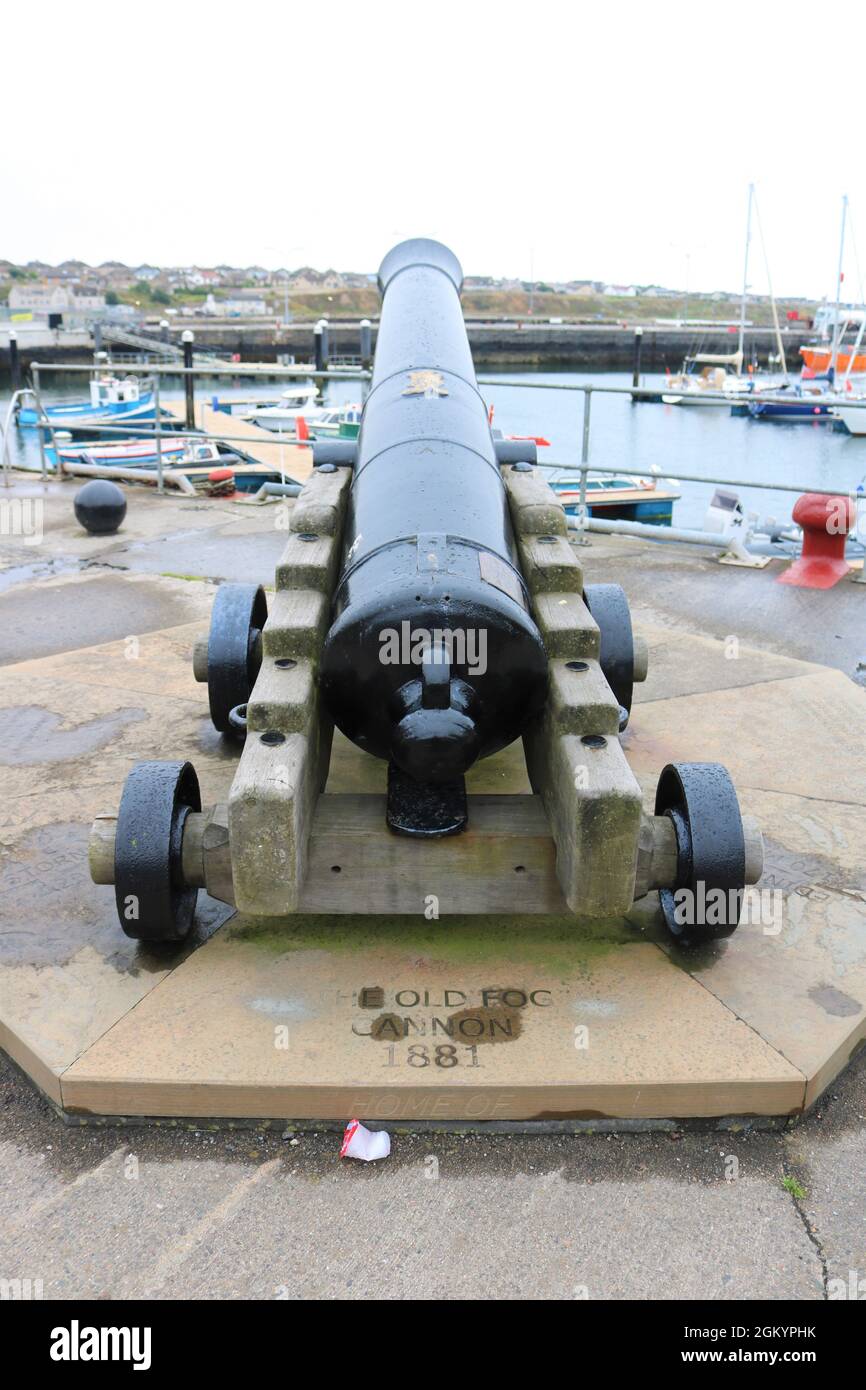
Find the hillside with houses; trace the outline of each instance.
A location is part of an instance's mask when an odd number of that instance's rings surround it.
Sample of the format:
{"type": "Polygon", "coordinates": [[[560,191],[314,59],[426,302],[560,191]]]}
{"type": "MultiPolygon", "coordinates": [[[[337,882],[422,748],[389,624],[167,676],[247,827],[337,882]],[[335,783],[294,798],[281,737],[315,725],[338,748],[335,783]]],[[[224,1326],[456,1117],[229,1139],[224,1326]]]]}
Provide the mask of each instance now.
{"type": "MultiPolygon", "coordinates": [[[[21,265],[0,258],[0,317],[12,321],[41,320],[75,326],[105,315],[131,321],[155,317],[304,320],[324,315],[332,318],[375,316],[379,302],[375,274],[309,267],[268,269],[259,265],[240,268],[226,265],[162,267],[148,263],[132,266],[113,260],[94,267],[79,260],[67,260],[56,266],[34,260],[21,265]]],[[[548,319],[589,323],[673,319],[724,321],[738,317],[739,295],[730,291],[688,292],[656,285],[618,284],[586,279],[552,282],[468,275],[464,284],[463,303],[467,317],[489,319],[548,319]]],[[[754,324],[769,324],[771,315],[767,297],[751,297],[748,316],[754,324]]],[[[789,318],[811,318],[814,306],[804,299],[781,302],[780,311],[789,318]]]]}

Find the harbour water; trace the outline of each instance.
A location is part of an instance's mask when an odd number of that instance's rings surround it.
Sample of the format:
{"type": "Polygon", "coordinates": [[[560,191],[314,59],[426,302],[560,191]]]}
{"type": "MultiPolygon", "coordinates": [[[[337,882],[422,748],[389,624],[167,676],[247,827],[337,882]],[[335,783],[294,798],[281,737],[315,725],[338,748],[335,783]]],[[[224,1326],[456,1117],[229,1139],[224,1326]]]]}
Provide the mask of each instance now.
{"type": "MultiPolygon", "coordinates": [[[[736,488],[747,510],[787,524],[802,484],[847,490],[866,489],[866,437],[855,438],[822,421],[795,424],[763,422],[732,416],[728,408],[686,407],[633,403],[628,395],[595,394],[592,399],[589,463],[644,477],[654,473],[661,479],[679,471],[719,479],[755,479],[755,486],[736,488]],[[760,481],[795,485],[783,492],[760,487],[760,481]]],[[[502,381],[532,382],[532,388],[493,384],[481,387],[485,400],[495,408],[495,424],[507,434],[540,435],[550,440],[550,447],[539,449],[539,461],[573,465],[581,462],[584,398],[581,392],[544,390],[545,382],[630,386],[631,374],[540,370],[480,374],[502,381]]],[[[679,482],[675,485],[682,495],[674,509],[675,525],[701,527],[715,487],[714,483],[679,482]]],[[[196,390],[206,397],[275,399],[284,384],[200,378],[196,390]]],[[[47,404],[84,395],[83,376],[43,374],[43,400],[47,404]]],[[[38,468],[39,451],[35,433],[11,430],[10,449],[13,460],[38,468]]],[[[325,403],[351,402],[360,399],[360,382],[348,380],[326,383],[325,403]]],[[[163,399],[181,399],[180,381],[163,377],[163,399]]],[[[663,387],[663,376],[645,375],[641,384],[663,387]]],[[[4,418],[9,389],[0,394],[0,419],[4,418]]]]}

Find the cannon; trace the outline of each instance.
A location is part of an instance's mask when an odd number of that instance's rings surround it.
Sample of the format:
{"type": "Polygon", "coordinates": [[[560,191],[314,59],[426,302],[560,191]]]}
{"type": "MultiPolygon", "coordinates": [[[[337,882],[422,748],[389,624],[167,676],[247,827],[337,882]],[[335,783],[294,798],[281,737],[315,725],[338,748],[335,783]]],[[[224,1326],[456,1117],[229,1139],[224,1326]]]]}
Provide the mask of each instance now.
{"type": "Polygon", "coordinates": [[[761,831],[740,812],[730,775],[719,764],[671,763],[661,771],[653,811],[648,811],[619,739],[630,717],[634,684],[647,677],[647,646],[632,629],[628,603],[618,584],[585,584],[562,508],[538,469],[534,445],[494,434],[478,387],[460,304],[462,271],[450,249],[422,238],[398,244],[380,266],[381,316],[373,370],[358,440],[315,444],[312,475],[295,503],[270,605],[257,584],[220,585],[208,634],[194,644],[193,674],[207,685],[212,722],[227,737],[242,740],[241,756],[226,801],[202,809],[196,773],[186,762],[139,763],[128,777],[117,816],[98,817],[90,837],[90,866],[95,882],[114,884],[122,929],[139,940],[182,940],[190,931],[199,887],[251,917],[281,918],[304,912],[454,913],[571,913],[576,917],[616,917],[654,888],[671,934],[684,947],[729,934],[738,926],[745,887],[761,877],[761,831]],[[333,727],[385,766],[384,791],[327,791],[333,727]],[[474,764],[521,739],[533,795],[466,793],[474,764]]]}

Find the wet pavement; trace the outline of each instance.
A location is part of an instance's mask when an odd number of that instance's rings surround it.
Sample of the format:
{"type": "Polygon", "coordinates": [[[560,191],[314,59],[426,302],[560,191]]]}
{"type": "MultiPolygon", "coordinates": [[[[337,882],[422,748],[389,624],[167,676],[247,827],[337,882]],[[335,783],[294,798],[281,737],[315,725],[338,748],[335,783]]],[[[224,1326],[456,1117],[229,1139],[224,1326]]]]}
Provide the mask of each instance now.
{"type": "MultiPolygon", "coordinates": [[[[392,1158],[378,1165],[339,1163],[339,1135],[188,1126],[67,1125],[13,1065],[0,1055],[0,1278],[42,1279],[46,1297],[261,1298],[824,1298],[866,1276],[866,1054],[862,1051],[801,1124],[776,1131],[679,1129],[657,1134],[514,1135],[491,1133],[394,1135],[392,1158]]],[[[52,484],[44,498],[43,536],[38,545],[0,535],[0,661],[6,664],[207,619],[214,580],[243,578],[268,582],[284,538],[273,507],[250,515],[230,505],[133,494],[122,535],[93,541],[70,523],[71,491],[52,484]]],[[[720,638],[731,634],[783,657],[827,663],[856,678],[866,655],[866,588],[849,582],[824,595],[774,585],[778,561],[763,571],[722,569],[691,548],[595,537],[581,556],[590,582],[622,581],[634,604],[636,619],[720,638]]],[[[24,701],[0,729],[0,768],[27,765],[35,734],[54,758],[69,729],[24,701]]],[[[69,856],[69,899],[83,899],[83,855],[73,827],[36,830],[33,853],[69,856]]],[[[86,757],[105,735],[105,719],[75,728],[69,756],[86,757]]],[[[133,699],[108,718],[136,721],[138,707],[133,699]]],[[[31,879],[34,919],[39,913],[39,873],[31,879]]]]}

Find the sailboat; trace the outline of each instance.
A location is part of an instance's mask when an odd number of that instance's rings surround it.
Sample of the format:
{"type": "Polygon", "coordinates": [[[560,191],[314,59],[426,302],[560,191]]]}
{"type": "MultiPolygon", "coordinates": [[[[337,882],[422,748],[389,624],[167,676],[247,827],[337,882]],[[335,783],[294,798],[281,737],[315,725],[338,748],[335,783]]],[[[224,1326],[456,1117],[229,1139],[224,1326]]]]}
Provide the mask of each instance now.
{"type": "MultiPolygon", "coordinates": [[[[755,186],[750,183],[748,187],[748,199],[743,278],[737,351],[729,354],[693,353],[686,356],[681,373],[669,377],[661,399],[664,404],[724,408],[735,407],[756,390],[754,373],[743,374],[746,310],[753,207],[756,203],[755,186]]],[[[770,296],[776,333],[777,348],[782,371],[787,372],[775,301],[770,285],[770,296]]],[[[742,405],[736,413],[743,413],[742,405]]],[[[769,268],[767,264],[767,276],[769,282],[769,268]]]]}
{"type": "Polygon", "coordinates": [[[742,351],[730,354],[710,354],[696,352],[685,357],[682,372],[668,378],[661,399],[664,404],[727,408],[729,400],[715,398],[720,394],[732,398],[737,397],[751,390],[751,378],[741,376],[743,361],[742,351]]]}
{"type": "MultiPolygon", "coordinates": [[[[838,412],[839,407],[833,400],[836,376],[840,368],[840,348],[845,325],[841,312],[841,292],[844,275],[844,256],[848,198],[843,196],[835,313],[833,337],[827,356],[825,378],[828,388],[812,383],[813,372],[804,372],[799,382],[793,383],[787,381],[772,394],[789,393],[790,399],[783,402],[762,402],[756,399],[748,403],[749,414],[756,419],[788,420],[792,422],[813,422],[817,419],[827,419],[838,412]]],[[[856,361],[862,336],[861,332],[854,350],[846,357],[846,387],[851,368],[856,361]]]]}
{"type": "MultiPolygon", "coordinates": [[[[839,403],[832,407],[831,414],[839,420],[849,433],[856,436],[866,435],[866,394],[853,392],[850,378],[853,371],[857,371],[857,363],[866,328],[866,312],[861,317],[858,332],[852,348],[846,360],[839,403]],[[862,405],[854,405],[853,401],[863,401],[862,405]]],[[[841,356],[839,360],[841,370],[841,356]]]]}

